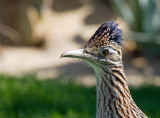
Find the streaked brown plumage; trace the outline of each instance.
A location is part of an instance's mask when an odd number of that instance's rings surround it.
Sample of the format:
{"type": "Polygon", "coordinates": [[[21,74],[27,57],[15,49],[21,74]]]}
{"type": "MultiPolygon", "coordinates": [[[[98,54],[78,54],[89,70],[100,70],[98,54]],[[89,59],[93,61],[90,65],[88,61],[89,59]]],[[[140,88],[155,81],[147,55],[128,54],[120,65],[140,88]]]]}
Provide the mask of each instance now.
{"type": "Polygon", "coordinates": [[[123,68],[122,59],[121,47],[122,43],[121,34],[121,30],[117,28],[118,24],[114,23],[114,21],[109,21],[109,22],[102,24],[90,39],[86,45],[83,49],[70,51],[66,52],[62,54],[62,57],[68,57],[79,58],[83,60],[93,68],[96,74],[97,102],[97,109],[96,118],[147,118],[147,117],[137,106],[134,102],[130,94],[126,80],[126,79],[123,68]]]}

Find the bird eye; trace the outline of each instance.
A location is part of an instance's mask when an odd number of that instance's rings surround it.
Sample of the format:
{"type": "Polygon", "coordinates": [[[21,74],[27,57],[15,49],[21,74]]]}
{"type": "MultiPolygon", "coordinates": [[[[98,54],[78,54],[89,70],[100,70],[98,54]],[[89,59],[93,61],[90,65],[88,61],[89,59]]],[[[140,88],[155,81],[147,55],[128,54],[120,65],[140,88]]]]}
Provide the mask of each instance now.
{"type": "Polygon", "coordinates": [[[101,52],[102,55],[105,56],[109,54],[109,50],[107,49],[103,49],[101,52]]]}

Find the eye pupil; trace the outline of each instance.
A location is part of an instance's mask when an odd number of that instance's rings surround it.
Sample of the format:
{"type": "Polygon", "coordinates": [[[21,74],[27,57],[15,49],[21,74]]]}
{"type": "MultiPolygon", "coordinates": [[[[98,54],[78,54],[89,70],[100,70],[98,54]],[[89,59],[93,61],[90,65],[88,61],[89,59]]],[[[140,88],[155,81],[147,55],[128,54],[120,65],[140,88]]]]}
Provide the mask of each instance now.
{"type": "Polygon", "coordinates": [[[102,49],[102,55],[104,56],[108,55],[109,51],[108,49],[104,49],[103,51],[102,49]]]}

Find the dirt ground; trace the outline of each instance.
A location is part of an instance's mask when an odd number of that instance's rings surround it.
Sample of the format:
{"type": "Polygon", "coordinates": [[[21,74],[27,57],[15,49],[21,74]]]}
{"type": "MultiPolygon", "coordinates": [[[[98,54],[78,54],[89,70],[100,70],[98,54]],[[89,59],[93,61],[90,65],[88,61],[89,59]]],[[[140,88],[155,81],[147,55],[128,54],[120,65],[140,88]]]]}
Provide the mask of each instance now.
{"type": "MultiPolygon", "coordinates": [[[[81,61],[77,59],[60,59],[60,55],[64,52],[69,50],[82,48],[98,27],[102,23],[109,20],[114,19],[118,22],[122,23],[120,18],[113,16],[108,5],[108,7],[102,3],[96,3],[90,3],[81,5],[71,9],[61,6],[59,7],[54,7],[54,10],[46,10],[41,19],[37,24],[35,28],[36,29],[36,33],[46,39],[46,43],[45,47],[41,48],[25,47],[6,47],[2,46],[0,50],[0,74],[20,75],[30,73],[36,73],[37,77],[42,78],[55,78],[61,76],[71,77],[76,77],[78,82],[87,85],[95,85],[95,77],[93,71],[85,64],[81,61]],[[60,7],[63,7],[65,9],[60,9],[60,7]]],[[[160,71],[159,67],[160,67],[159,59],[153,59],[148,61],[140,58],[134,60],[130,58],[126,58],[128,54],[124,54],[124,66],[129,85],[136,85],[138,86],[144,84],[154,84],[160,86],[160,71]],[[145,66],[139,67],[135,67],[134,62],[145,62],[145,66]]]]}

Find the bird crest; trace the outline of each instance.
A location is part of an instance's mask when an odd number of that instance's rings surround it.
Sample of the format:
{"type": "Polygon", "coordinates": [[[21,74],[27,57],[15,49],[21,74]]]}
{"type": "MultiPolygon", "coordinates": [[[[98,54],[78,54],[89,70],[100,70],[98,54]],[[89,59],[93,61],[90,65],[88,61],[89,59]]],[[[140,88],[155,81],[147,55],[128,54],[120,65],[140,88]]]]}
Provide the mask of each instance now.
{"type": "Polygon", "coordinates": [[[94,34],[89,40],[85,47],[87,49],[93,50],[104,47],[109,46],[111,46],[116,49],[120,48],[122,44],[122,37],[121,39],[122,31],[116,27],[119,25],[116,23],[113,22],[115,21],[110,21],[108,22],[107,22],[101,25],[94,34]]]}

